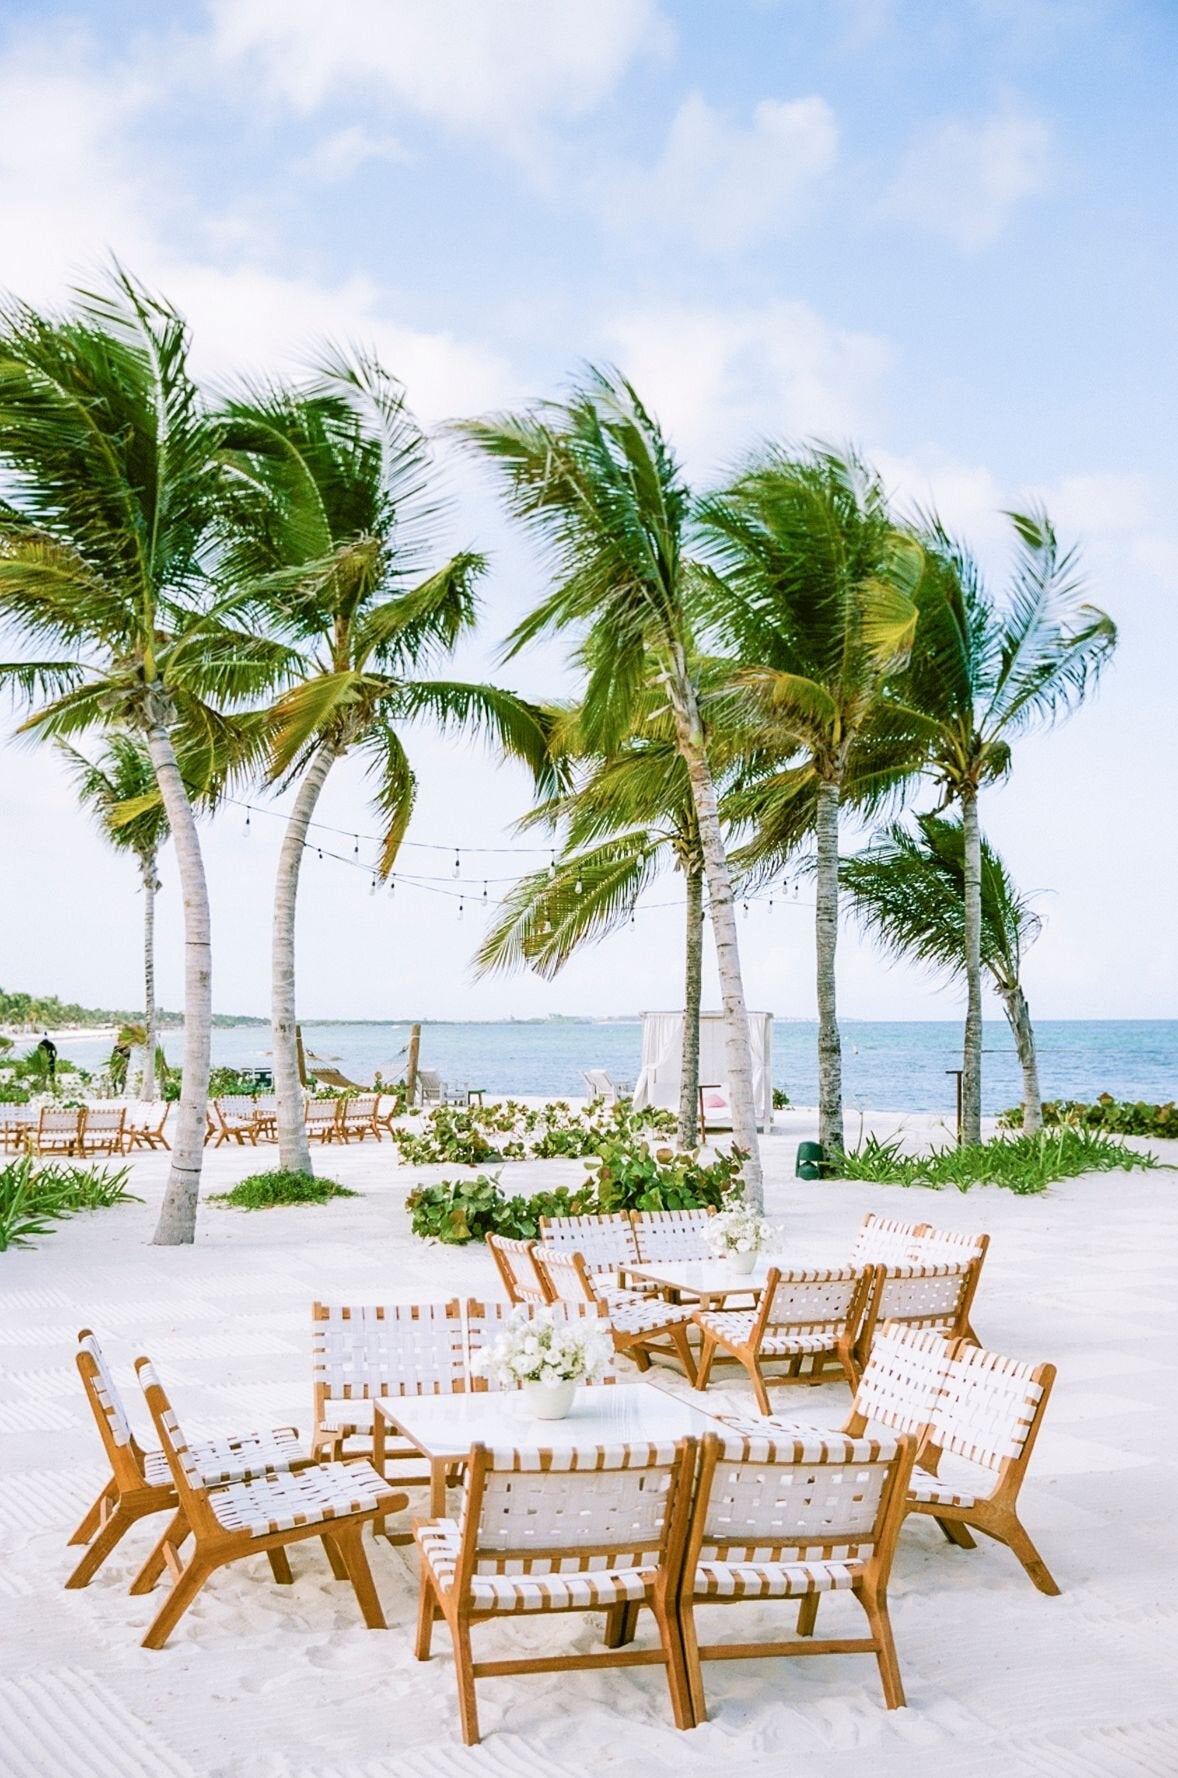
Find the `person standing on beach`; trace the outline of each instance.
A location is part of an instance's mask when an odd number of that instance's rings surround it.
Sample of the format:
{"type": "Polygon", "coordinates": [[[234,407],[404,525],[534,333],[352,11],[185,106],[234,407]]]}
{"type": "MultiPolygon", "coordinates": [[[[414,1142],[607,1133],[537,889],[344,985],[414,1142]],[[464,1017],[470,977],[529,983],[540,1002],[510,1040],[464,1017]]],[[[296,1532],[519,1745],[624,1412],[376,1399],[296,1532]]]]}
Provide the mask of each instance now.
{"type": "Polygon", "coordinates": [[[34,1053],[43,1057],[45,1070],[50,1086],[55,1086],[57,1047],[45,1032],[34,1053]]]}

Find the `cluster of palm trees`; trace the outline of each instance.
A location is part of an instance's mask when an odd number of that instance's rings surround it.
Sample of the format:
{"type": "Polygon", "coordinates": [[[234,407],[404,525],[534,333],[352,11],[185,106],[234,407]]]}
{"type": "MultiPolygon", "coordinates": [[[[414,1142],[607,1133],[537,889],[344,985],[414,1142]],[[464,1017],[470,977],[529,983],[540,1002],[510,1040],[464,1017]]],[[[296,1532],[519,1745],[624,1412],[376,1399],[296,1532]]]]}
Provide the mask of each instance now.
{"type": "Polygon", "coordinates": [[[761,1181],[735,903],[738,891],[814,857],[822,1140],[833,1151],[842,1145],[841,1066],[835,989],[842,824],[899,806],[929,781],[961,818],[899,826],[842,868],[855,906],[890,945],[912,945],[908,900],[875,894],[924,859],[944,943],[932,944],[922,915],[917,950],[966,976],[965,1137],[979,1135],[982,963],[1029,1032],[1017,971],[1029,913],[1010,944],[1014,890],[979,833],[978,792],[1009,771],[1013,737],[1074,707],[1116,644],[1111,620],[1084,602],[1075,555],[1061,551],[1045,513],[1014,514],[1015,580],[1000,600],[935,518],[898,519],[878,476],[851,453],[765,447],[720,490],[695,494],[658,423],[622,377],[589,371],[565,400],[455,426],[452,434],[494,468],[508,510],[539,542],[550,564],[550,591],[508,640],[509,659],[547,632],[567,635],[582,691],[571,704],[539,707],[500,687],[441,677],[446,658],[476,623],[484,557],[470,550],[439,561],[439,509],[429,447],[397,384],[372,358],[328,352],[302,383],[243,387],[214,404],[194,384],[183,318],[119,270],[60,317],[11,303],[0,315],[0,615],[21,646],[0,672],[26,708],[23,729],[69,748],[84,797],[137,861],[150,908],[160,843],[171,834],[183,898],[186,966],[183,1088],[157,1242],[192,1240],[204,1131],[212,1011],[209,912],[197,817],[237,785],[262,782],[294,790],[276,877],[273,930],[273,1043],[282,1165],[309,1171],[295,1042],[295,904],[308,828],[331,769],[349,753],[365,759],[383,832],[377,874],[389,876],[413,811],[416,785],[405,737],[419,721],[480,736],[531,771],[537,802],[524,821],[556,835],[555,864],[516,886],[479,955],[483,969],[522,963],[552,975],[579,944],[613,930],[664,861],[684,872],[687,908],[682,1136],[693,1132],[704,909],[710,918],[725,1020],[735,1139],[746,1152],[745,1190],[759,1201],[761,1181]],[[94,761],[73,742],[96,733],[107,750],[94,761]]]}

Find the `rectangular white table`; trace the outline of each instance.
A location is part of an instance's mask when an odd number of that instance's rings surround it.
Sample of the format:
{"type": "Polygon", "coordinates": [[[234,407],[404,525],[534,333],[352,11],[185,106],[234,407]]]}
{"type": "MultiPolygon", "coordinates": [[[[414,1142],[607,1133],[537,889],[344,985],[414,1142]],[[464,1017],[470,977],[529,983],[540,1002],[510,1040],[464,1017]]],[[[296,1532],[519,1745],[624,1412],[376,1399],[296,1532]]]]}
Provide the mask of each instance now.
{"type": "Polygon", "coordinates": [[[430,1512],[435,1517],[446,1516],[446,1472],[466,1458],[473,1444],[510,1445],[519,1449],[568,1451],[625,1443],[666,1442],[716,1429],[717,1419],[652,1384],[641,1383],[579,1386],[569,1416],[560,1420],[539,1420],[528,1412],[524,1390],[480,1391],[439,1395],[377,1398],[375,1403],[377,1435],[375,1453],[379,1465],[383,1429],[399,1434],[424,1456],[430,1469],[430,1512]]]}

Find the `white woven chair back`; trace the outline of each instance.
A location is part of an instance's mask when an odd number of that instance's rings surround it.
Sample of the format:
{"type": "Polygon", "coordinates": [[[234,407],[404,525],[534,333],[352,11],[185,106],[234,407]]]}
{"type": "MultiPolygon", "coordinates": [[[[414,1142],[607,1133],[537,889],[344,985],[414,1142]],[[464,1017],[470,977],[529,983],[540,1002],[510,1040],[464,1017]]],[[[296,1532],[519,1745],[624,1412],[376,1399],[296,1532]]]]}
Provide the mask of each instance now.
{"type": "Polygon", "coordinates": [[[622,1213],[613,1215],[581,1216],[541,1218],[541,1237],[545,1247],[573,1250],[581,1253],[590,1272],[611,1271],[637,1260],[637,1252],[632,1224],[628,1215],[622,1213]]]}
{"type": "Polygon", "coordinates": [[[851,1263],[860,1266],[870,1264],[899,1265],[919,1263],[919,1243],[928,1225],[920,1223],[914,1224],[869,1213],[858,1231],[851,1253],[851,1263]]]}
{"type": "Polygon", "coordinates": [[[42,1106],[39,1117],[39,1127],[42,1134],[73,1135],[80,1130],[84,1112],[82,1108],[65,1108],[42,1106]]]}
{"type": "Polygon", "coordinates": [[[938,1327],[950,1333],[957,1327],[964,1302],[972,1284],[972,1272],[969,1262],[951,1265],[936,1264],[905,1266],[889,1269],[877,1288],[877,1317],[879,1321],[890,1320],[931,1328],[938,1327]]]}
{"type": "Polygon", "coordinates": [[[476,1572],[485,1573],[515,1569],[522,1559],[534,1573],[577,1571],[590,1557],[592,1567],[643,1566],[656,1562],[665,1540],[676,1451],[673,1444],[645,1444],[551,1452],[523,1451],[508,1447],[489,1450],[476,1538],[476,1572]]]}
{"type": "Polygon", "coordinates": [[[375,1115],[378,1105],[379,1095],[373,1094],[359,1094],[352,1097],[347,1103],[347,1112],[350,1118],[367,1120],[371,1120],[375,1115]]]}
{"type": "Polygon", "coordinates": [[[840,1330],[844,1328],[861,1285],[862,1271],[852,1267],[827,1270],[800,1270],[781,1274],[768,1313],[767,1326],[840,1330]]]}
{"type": "Polygon", "coordinates": [[[378,1396],[410,1396],[453,1393],[465,1389],[466,1367],[463,1321],[459,1302],[455,1301],[400,1305],[316,1305],[312,1327],[312,1377],[331,1400],[365,1399],[378,1396]]]}
{"type": "Polygon", "coordinates": [[[999,1470],[1004,1460],[1020,1457],[1045,1390],[1033,1377],[1030,1366],[978,1348],[963,1347],[947,1363],[941,1393],[931,1416],[931,1438],[942,1450],[992,1470],[999,1470]]]}
{"type": "Polygon", "coordinates": [[[78,1352],[87,1354],[94,1367],[93,1373],[82,1372],[88,1398],[95,1415],[103,1420],[113,1441],[120,1446],[130,1446],[132,1442],[132,1430],[125,1406],[98,1340],[91,1332],[79,1337],[78,1352]]]}
{"type": "Polygon", "coordinates": [[[125,1107],[118,1105],[117,1107],[91,1104],[86,1108],[86,1134],[90,1135],[96,1132],[118,1132],[123,1128],[126,1117],[125,1107]]]}
{"type": "Polygon", "coordinates": [[[701,1555],[705,1558],[751,1562],[777,1560],[786,1552],[800,1562],[863,1555],[875,1542],[883,1496],[899,1448],[892,1439],[853,1438],[834,1431],[806,1435],[724,1436],[706,1504],[701,1555]]]}
{"type": "Polygon", "coordinates": [[[943,1264],[954,1265],[966,1263],[983,1255],[987,1247],[987,1236],[975,1233],[962,1233],[929,1228],[919,1239],[917,1251],[914,1256],[915,1262],[923,1264],[943,1264]]]}
{"type": "Polygon", "coordinates": [[[492,1235],[488,1240],[505,1286],[513,1303],[531,1303],[542,1304],[547,1301],[547,1294],[533,1255],[534,1241],[518,1240],[492,1235]]]}
{"type": "Polygon", "coordinates": [[[218,1098],[215,1103],[226,1118],[253,1122],[257,1108],[256,1102],[251,1095],[225,1095],[218,1098]]]}
{"type": "Polygon", "coordinates": [[[632,1212],[632,1221],[638,1261],[647,1264],[682,1261],[687,1262],[711,1258],[711,1251],[705,1235],[712,1216],[707,1209],[683,1210],[632,1212]]]}
{"type": "MultiPolygon", "coordinates": [[[[465,1306],[468,1359],[472,1365],[476,1354],[495,1341],[521,1305],[498,1301],[486,1302],[469,1298],[465,1306]]],[[[609,1333],[608,1312],[605,1303],[573,1302],[558,1302],[521,1306],[541,1308],[555,1320],[601,1322],[604,1335],[609,1333]]],[[[519,1384],[503,1384],[494,1377],[475,1376],[472,1369],[472,1388],[495,1391],[523,1387],[519,1384]]],[[[613,1385],[617,1380],[612,1363],[607,1372],[593,1383],[613,1385]]]]}
{"type": "Polygon", "coordinates": [[[174,1477],[179,1481],[181,1474],[186,1485],[194,1494],[203,1495],[206,1491],[199,1467],[153,1365],[141,1359],[136,1367],[140,1382],[145,1392],[150,1388],[158,1388],[164,1397],[164,1408],[155,1421],[165,1453],[169,1459],[174,1477]]]}
{"type": "Polygon", "coordinates": [[[580,1257],[576,1250],[549,1250],[542,1246],[536,1250],[538,1258],[557,1301],[575,1303],[593,1303],[597,1301],[577,1262],[580,1257]]]}
{"type": "Polygon", "coordinates": [[[942,1333],[887,1322],[875,1332],[870,1354],[856,1391],[854,1409],[871,1423],[884,1426],[895,1432],[919,1434],[932,1420],[948,1362],[948,1347],[942,1333]]]}
{"type": "Polygon", "coordinates": [[[131,1101],[127,1108],[127,1127],[135,1129],[156,1129],[162,1126],[168,1116],[169,1106],[168,1101],[131,1101]]]}
{"type": "Polygon", "coordinates": [[[338,1111],[338,1101],[332,1100],[308,1100],[304,1109],[305,1121],[308,1125],[317,1126],[333,1124],[337,1121],[338,1111]]]}

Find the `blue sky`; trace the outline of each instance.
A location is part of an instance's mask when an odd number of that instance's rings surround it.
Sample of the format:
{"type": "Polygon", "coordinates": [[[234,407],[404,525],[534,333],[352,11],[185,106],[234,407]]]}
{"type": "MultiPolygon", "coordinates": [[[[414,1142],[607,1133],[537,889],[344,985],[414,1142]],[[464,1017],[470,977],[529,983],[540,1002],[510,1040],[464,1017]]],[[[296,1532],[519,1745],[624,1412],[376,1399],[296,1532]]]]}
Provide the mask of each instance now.
{"type": "MultiPolygon", "coordinates": [[[[900,501],[935,501],[1001,580],[1004,506],[1035,496],[1084,547],[1093,591],[1122,626],[1122,650],[1101,694],[1068,726],[1020,747],[1011,784],[989,797],[985,821],[1022,885],[1044,889],[1045,930],[1027,969],[1033,1005],[1043,1016],[1173,1016],[1178,962],[1170,910],[1178,855],[1173,728],[1178,562],[1173,315],[1178,9],[1159,0],[695,0],[223,0],[209,6],[8,4],[0,31],[0,285],[50,304],[112,251],[189,313],[202,376],[289,369],[323,335],[374,342],[428,423],[552,390],[585,357],[619,361],[663,418],[701,481],[764,435],[854,438],[879,462],[900,501]]],[[[674,910],[659,907],[550,986],[524,978],[472,985],[467,965],[480,922],[434,893],[370,897],[359,873],[314,861],[300,926],[302,998],[307,1013],[447,1017],[626,1009],[675,1001],[680,943],[674,910]]],[[[134,1002],[139,918],[130,872],[86,831],[51,760],[14,748],[0,755],[0,980],[96,1001],[134,1002]]],[[[279,824],[228,815],[208,831],[221,1008],[265,1009],[269,883],[279,824]]],[[[492,550],[485,633],[460,664],[542,694],[561,687],[560,657],[550,648],[504,671],[494,645],[539,587],[536,563],[504,527],[475,471],[444,457],[454,538],[492,550]]],[[[521,776],[424,735],[414,740],[424,788],[413,838],[496,846],[527,799],[521,776]]],[[[754,907],[743,927],[751,1000],[788,1015],[813,1008],[807,910],[754,907]]],[[[846,936],[842,1004],[859,1017],[949,1016],[956,1001],[846,936]]],[[[160,950],[164,998],[180,1000],[178,896],[166,867],[160,950]]],[[[362,781],[346,766],[328,791],[324,819],[367,832],[362,781]]]]}

